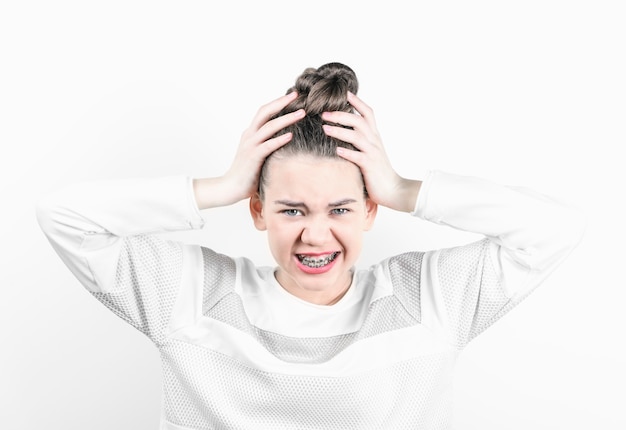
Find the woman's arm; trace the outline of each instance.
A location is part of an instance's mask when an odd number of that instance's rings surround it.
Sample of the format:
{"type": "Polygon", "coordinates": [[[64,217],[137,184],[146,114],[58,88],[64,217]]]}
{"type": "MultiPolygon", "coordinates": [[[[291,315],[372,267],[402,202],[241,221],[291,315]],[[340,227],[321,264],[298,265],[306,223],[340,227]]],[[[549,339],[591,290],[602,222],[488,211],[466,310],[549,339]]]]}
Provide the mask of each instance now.
{"type": "Polygon", "coordinates": [[[562,260],[580,241],[585,227],[585,218],[580,210],[527,188],[507,186],[483,179],[469,176],[454,175],[438,171],[431,171],[425,181],[413,214],[428,221],[466,231],[483,234],[491,241],[502,248],[502,257],[530,271],[542,271],[562,260]]]}
{"type": "Polygon", "coordinates": [[[464,346],[523,300],[553,272],[581,240],[585,226],[585,218],[579,210],[525,188],[505,186],[483,179],[434,171],[428,174],[423,184],[414,215],[435,223],[485,235],[485,239],[475,243],[425,253],[420,267],[421,281],[419,287],[420,291],[422,324],[444,335],[448,342],[460,348],[464,346]]]}
{"type": "Polygon", "coordinates": [[[323,112],[323,120],[351,127],[351,129],[327,125],[323,125],[326,134],[354,145],[359,151],[353,151],[345,148],[337,147],[337,154],[345,159],[354,163],[359,167],[363,175],[368,195],[377,204],[402,212],[412,212],[419,194],[422,182],[419,180],[404,178],[397,174],[390,162],[382,143],[380,135],[377,128],[373,110],[354,94],[348,92],[348,101],[357,110],[359,115],[346,112],[323,112]]]}
{"type": "Polygon", "coordinates": [[[233,162],[227,172],[221,177],[198,179],[194,180],[194,188],[195,198],[200,209],[229,205],[250,197],[257,192],[260,170],[266,157],[276,150],[290,141],[293,136],[289,133],[270,139],[270,137],[285,127],[298,121],[304,117],[305,113],[302,109],[270,120],[271,117],[281,110],[296,98],[297,93],[292,92],[261,107],[258,111],[249,127],[243,133],[233,162]]]}
{"type": "Polygon", "coordinates": [[[190,262],[199,261],[198,252],[178,244],[165,241],[152,233],[202,228],[203,221],[193,199],[191,179],[184,177],[169,177],[153,179],[135,179],[86,183],[69,186],[50,194],[38,203],[37,214],[40,225],[58,255],[83,286],[96,298],[121,318],[157,343],[164,339],[176,297],[190,262]]]}
{"type": "Polygon", "coordinates": [[[201,228],[204,222],[200,210],[234,203],[255,193],[259,169],[268,153],[290,140],[289,136],[266,140],[275,132],[300,118],[303,112],[293,113],[268,121],[270,117],[280,110],[293,99],[293,95],[287,95],[263,106],[256,115],[251,126],[243,135],[236,157],[227,173],[219,177],[194,180],[184,176],[174,177],[94,182],[72,185],[49,194],[37,204],[37,217],[43,231],[60,257],[85,288],[120,316],[152,338],[158,340],[182,280],[186,274],[199,272],[189,266],[191,260],[201,265],[201,257],[197,250],[161,240],[154,233],[160,233],[201,228]]]}
{"type": "Polygon", "coordinates": [[[376,124],[372,109],[352,93],[347,98],[360,115],[343,112],[324,112],[324,119],[352,128],[324,126],[327,134],[353,144],[359,151],[338,148],[338,155],[358,165],[364,177],[369,197],[379,204],[395,210],[412,213],[430,221],[463,230],[483,234],[505,249],[507,253],[520,264],[530,268],[540,268],[557,258],[563,248],[570,248],[579,241],[584,223],[582,215],[574,209],[527,189],[504,186],[482,179],[432,172],[426,180],[428,185],[421,181],[401,177],[394,170],[385,152],[376,124]]]}
{"type": "Polygon", "coordinates": [[[352,130],[340,127],[326,126],[326,133],[351,143],[360,151],[339,150],[339,155],[359,166],[363,174],[369,195],[375,202],[393,209],[410,213],[429,221],[461,230],[482,234],[486,239],[472,244],[422,253],[408,253],[393,257],[387,262],[394,287],[419,292],[419,303],[412,313],[425,325],[444,336],[452,345],[462,347],[525,297],[549,275],[580,241],[585,227],[585,219],[579,210],[524,188],[504,186],[487,180],[435,171],[429,173],[423,182],[400,177],[391,166],[377,131],[372,110],[353,94],[348,99],[361,115],[339,112],[326,113],[324,117],[329,121],[350,126],[352,130]]]}
{"type": "Polygon", "coordinates": [[[261,107],[254,118],[249,128],[244,132],[233,163],[224,175],[212,178],[192,179],[184,177],[98,182],[74,185],[50,194],[39,202],[37,212],[39,222],[44,232],[65,263],[89,290],[98,290],[98,281],[111,278],[117,259],[120,238],[139,235],[197,228],[202,228],[203,222],[199,210],[232,204],[251,196],[256,191],[259,171],[264,160],[267,155],[290,140],[291,135],[285,135],[272,139],[268,139],[279,130],[303,117],[303,111],[291,113],[269,121],[271,117],[282,109],[295,98],[296,94],[292,93],[281,97],[261,107]],[[94,274],[95,267],[101,268],[108,267],[107,274],[94,274]],[[98,261],[90,263],[96,256],[98,261]]]}
{"type": "Polygon", "coordinates": [[[198,228],[203,227],[203,220],[193,199],[191,179],[182,176],[150,179],[135,179],[84,183],[68,186],[46,196],[37,205],[37,217],[41,228],[62,260],[85,287],[91,291],[107,290],[114,281],[117,259],[125,237],[198,228]]]}

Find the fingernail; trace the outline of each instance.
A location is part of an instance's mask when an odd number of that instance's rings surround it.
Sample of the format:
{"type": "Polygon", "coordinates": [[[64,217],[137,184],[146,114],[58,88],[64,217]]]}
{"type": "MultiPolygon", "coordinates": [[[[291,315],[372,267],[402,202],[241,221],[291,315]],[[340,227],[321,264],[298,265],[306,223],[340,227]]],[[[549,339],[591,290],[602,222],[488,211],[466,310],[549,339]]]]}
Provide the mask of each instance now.
{"type": "Polygon", "coordinates": [[[305,116],[305,112],[304,109],[299,109],[299,110],[295,112],[294,116],[297,118],[301,118],[305,116]]]}

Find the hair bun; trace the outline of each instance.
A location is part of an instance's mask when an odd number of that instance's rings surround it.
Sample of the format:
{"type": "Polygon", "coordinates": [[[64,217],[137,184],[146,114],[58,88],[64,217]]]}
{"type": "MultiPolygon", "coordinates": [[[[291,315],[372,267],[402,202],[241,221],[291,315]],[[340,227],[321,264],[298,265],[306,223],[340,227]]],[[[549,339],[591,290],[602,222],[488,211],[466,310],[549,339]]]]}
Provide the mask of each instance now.
{"type": "Polygon", "coordinates": [[[356,75],[354,71],[349,67],[341,63],[335,62],[331,62],[333,63],[328,63],[322,66],[317,69],[317,73],[327,79],[340,79],[345,81],[351,88],[351,92],[356,93],[358,90],[358,83],[356,75]]]}
{"type": "Polygon", "coordinates": [[[348,90],[356,95],[358,88],[358,81],[355,72],[349,67],[339,62],[332,62],[317,68],[308,68],[297,78],[295,86],[291,88],[286,92],[298,91],[298,98],[283,111],[288,112],[304,108],[309,116],[318,115],[325,111],[342,111],[353,112],[352,107],[348,104],[347,97],[348,90]]]}
{"type": "MultiPolygon", "coordinates": [[[[324,121],[320,114],[327,111],[341,111],[353,113],[355,109],[348,103],[347,96],[348,92],[357,93],[358,85],[356,75],[352,69],[342,63],[329,63],[317,68],[306,68],[297,79],[295,85],[289,89],[287,93],[297,91],[298,97],[279,112],[271,117],[274,118],[304,108],[307,115],[299,121],[295,122],[276,132],[272,137],[279,136],[286,133],[293,133],[290,141],[269,155],[264,162],[259,175],[258,188],[259,195],[263,200],[265,187],[267,183],[269,160],[279,156],[286,156],[307,155],[320,157],[340,159],[336,149],[340,147],[355,151],[360,150],[348,142],[329,136],[323,129],[324,121]]],[[[350,128],[349,126],[334,124],[341,127],[350,128]]],[[[365,196],[368,193],[364,188],[365,196]]]]}

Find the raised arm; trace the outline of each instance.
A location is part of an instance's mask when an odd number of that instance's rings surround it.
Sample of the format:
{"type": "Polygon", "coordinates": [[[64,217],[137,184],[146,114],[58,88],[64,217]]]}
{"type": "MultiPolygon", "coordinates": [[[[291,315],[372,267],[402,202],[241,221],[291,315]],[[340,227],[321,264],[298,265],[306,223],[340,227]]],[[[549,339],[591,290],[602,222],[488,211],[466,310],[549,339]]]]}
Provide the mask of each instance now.
{"type": "Polygon", "coordinates": [[[270,117],[279,111],[295,98],[295,92],[274,100],[260,108],[248,129],[244,132],[232,165],[223,176],[194,180],[185,177],[107,181],[72,185],[45,197],[38,203],[37,216],[42,229],[62,259],[86,287],[97,291],[98,278],[112,278],[114,268],[106,268],[107,275],[95,276],[93,267],[113,266],[117,259],[120,238],[145,234],[199,228],[204,224],[198,209],[229,205],[248,197],[256,191],[259,169],[267,155],[290,140],[291,135],[284,135],[274,139],[267,139],[276,132],[303,117],[304,112],[298,111],[269,121],[270,117]],[[89,260],[95,258],[99,263],[88,264],[89,260]]]}
{"type": "Polygon", "coordinates": [[[580,241],[585,225],[585,218],[579,210],[525,188],[507,186],[479,178],[432,171],[421,181],[402,178],[392,169],[376,129],[372,110],[355,96],[349,95],[349,101],[361,115],[336,112],[324,114],[330,122],[349,126],[353,129],[326,126],[328,134],[352,143],[361,152],[342,150],[338,154],[359,166],[363,174],[370,197],[380,204],[396,210],[408,212],[423,219],[457,229],[482,234],[486,238],[474,243],[422,253],[414,252],[392,257],[388,264],[395,288],[419,289],[419,305],[412,311],[422,324],[439,333],[450,343],[458,347],[463,346],[522,300],[549,275],[580,241]]]}
{"type": "MultiPolygon", "coordinates": [[[[263,106],[256,115],[249,129],[244,133],[236,156],[230,168],[223,176],[195,180],[185,176],[93,182],[68,186],[46,196],[37,205],[37,217],[43,231],[62,260],[85,288],[121,317],[156,341],[161,340],[176,295],[181,284],[199,282],[196,277],[201,276],[202,254],[199,249],[161,240],[155,233],[160,233],[201,228],[204,222],[199,209],[228,205],[250,196],[256,189],[258,172],[266,155],[290,140],[290,135],[267,140],[276,131],[302,117],[302,112],[293,113],[268,121],[270,117],[291,101],[295,95],[287,95],[263,106]]],[[[217,270],[225,270],[229,263],[228,257],[213,255],[212,261],[219,261],[217,270]]]]}
{"type": "Polygon", "coordinates": [[[234,159],[229,169],[223,176],[199,179],[194,180],[194,188],[195,198],[200,209],[229,205],[250,197],[257,191],[260,170],[266,157],[276,150],[290,141],[292,137],[291,133],[286,133],[280,136],[270,139],[272,135],[289,125],[296,122],[305,116],[305,112],[301,109],[271,120],[269,119],[296,98],[297,94],[292,92],[265,105],[259,109],[250,126],[243,133],[234,159]]]}
{"type": "Polygon", "coordinates": [[[323,113],[323,120],[351,127],[351,129],[328,125],[324,125],[324,130],[328,135],[353,144],[360,151],[353,151],[340,147],[336,148],[338,155],[356,164],[362,172],[369,197],[378,204],[401,212],[413,212],[422,181],[401,177],[393,168],[383,146],[381,137],[377,129],[373,110],[354,94],[348,92],[348,101],[357,110],[359,115],[343,112],[327,112],[323,113]]]}
{"type": "Polygon", "coordinates": [[[109,288],[113,283],[117,260],[125,237],[198,228],[203,227],[203,220],[193,200],[191,179],[182,176],[172,177],[91,182],[70,185],[49,194],[38,202],[37,217],[43,231],[60,257],[83,285],[90,291],[100,291],[109,288]]]}
{"type": "Polygon", "coordinates": [[[401,177],[394,170],[385,152],[375,121],[372,109],[356,96],[350,93],[347,98],[360,115],[342,112],[324,113],[324,120],[352,127],[350,129],[332,126],[325,126],[326,133],[353,144],[360,151],[352,151],[342,148],[338,148],[338,154],[359,166],[363,174],[369,196],[377,203],[395,210],[412,213],[429,221],[450,226],[457,229],[483,234],[505,249],[510,256],[525,267],[538,268],[551,263],[561,255],[563,250],[573,247],[580,239],[584,224],[583,216],[579,211],[533,191],[518,187],[508,187],[482,179],[448,174],[441,172],[431,172],[425,182],[401,177]]]}

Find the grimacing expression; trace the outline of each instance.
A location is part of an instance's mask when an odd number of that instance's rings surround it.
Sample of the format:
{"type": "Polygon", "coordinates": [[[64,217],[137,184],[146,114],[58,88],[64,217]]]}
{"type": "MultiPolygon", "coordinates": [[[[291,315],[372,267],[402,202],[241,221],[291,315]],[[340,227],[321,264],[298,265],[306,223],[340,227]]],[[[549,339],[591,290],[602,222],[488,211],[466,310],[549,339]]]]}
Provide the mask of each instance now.
{"type": "Polygon", "coordinates": [[[257,229],[267,231],[270,250],[278,265],[276,278],[283,288],[299,298],[316,303],[325,303],[347,289],[352,279],[352,269],[361,252],[363,232],[371,228],[376,215],[377,205],[365,197],[361,172],[355,164],[339,158],[324,158],[308,155],[292,155],[281,157],[272,157],[269,161],[267,180],[263,200],[254,196],[250,202],[250,210],[257,229]]]}

